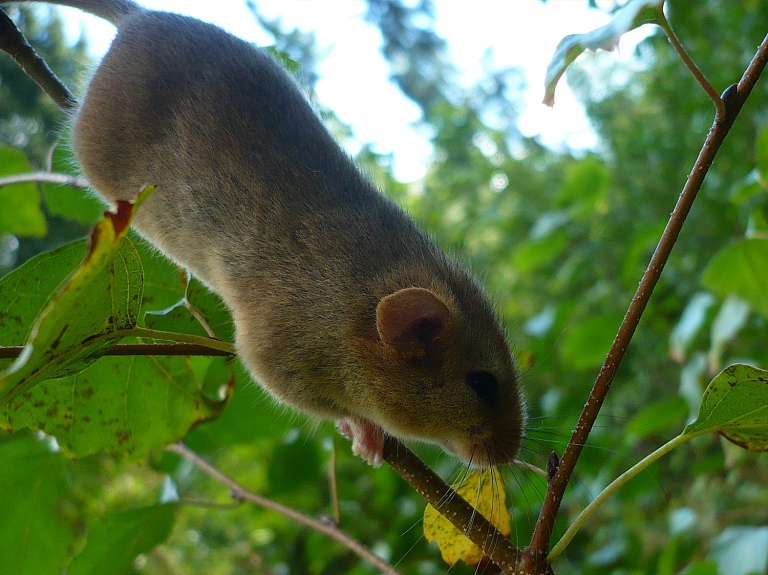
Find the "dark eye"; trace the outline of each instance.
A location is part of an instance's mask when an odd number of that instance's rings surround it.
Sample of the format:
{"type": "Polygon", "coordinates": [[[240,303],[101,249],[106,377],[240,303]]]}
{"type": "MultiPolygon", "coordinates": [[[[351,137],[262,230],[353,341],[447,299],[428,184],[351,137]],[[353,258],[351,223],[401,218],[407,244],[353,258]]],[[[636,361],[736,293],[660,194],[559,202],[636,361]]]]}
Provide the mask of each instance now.
{"type": "Polygon", "coordinates": [[[481,399],[487,403],[494,403],[497,399],[497,379],[493,374],[483,371],[474,371],[468,373],[465,379],[467,384],[478,396],[481,399]]]}

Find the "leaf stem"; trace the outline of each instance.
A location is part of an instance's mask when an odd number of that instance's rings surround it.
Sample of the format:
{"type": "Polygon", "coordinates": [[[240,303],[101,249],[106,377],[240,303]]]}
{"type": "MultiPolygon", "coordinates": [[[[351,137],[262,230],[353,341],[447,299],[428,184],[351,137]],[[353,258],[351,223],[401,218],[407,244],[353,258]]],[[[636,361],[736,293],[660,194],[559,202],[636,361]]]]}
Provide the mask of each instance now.
{"type": "Polygon", "coordinates": [[[658,24],[664,31],[668,39],[685,65],[714,104],[716,111],[715,122],[723,122],[726,117],[726,106],[719,94],[715,90],[704,75],[690,57],[675,34],[664,14],[663,9],[658,9],[658,24]]]}
{"type": "Polygon", "coordinates": [[[676,447],[711,430],[705,430],[700,432],[689,434],[682,433],[653,452],[615,479],[579,514],[547,556],[546,561],[550,562],[560,555],[574,537],[579,530],[601,505],[620,488],[636,475],[676,447]]]}

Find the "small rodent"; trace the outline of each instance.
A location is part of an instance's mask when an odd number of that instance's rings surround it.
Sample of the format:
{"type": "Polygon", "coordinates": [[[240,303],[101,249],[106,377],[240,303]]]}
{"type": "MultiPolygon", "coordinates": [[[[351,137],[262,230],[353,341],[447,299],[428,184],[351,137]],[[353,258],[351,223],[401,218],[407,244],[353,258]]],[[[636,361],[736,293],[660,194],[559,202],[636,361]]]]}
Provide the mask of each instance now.
{"type": "Polygon", "coordinates": [[[396,205],[373,187],[336,143],[292,79],[270,55],[212,25],[181,15],[146,10],[129,0],[55,0],[50,3],[78,8],[114,23],[119,32],[92,79],[73,125],[73,150],[86,176],[105,201],[132,200],[146,183],[158,188],[136,213],[134,227],[155,246],[221,296],[235,318],[237,354],[257,381],[280,401],[319,418],[339,420],[339,429],[353,440],[353,451],[375,465],[381,464],[384,433],[438,444],[474,466],[510,463],[519,451],[526,414],[510,347],[486,293],[466,269],[445,255],[396,205]]]}

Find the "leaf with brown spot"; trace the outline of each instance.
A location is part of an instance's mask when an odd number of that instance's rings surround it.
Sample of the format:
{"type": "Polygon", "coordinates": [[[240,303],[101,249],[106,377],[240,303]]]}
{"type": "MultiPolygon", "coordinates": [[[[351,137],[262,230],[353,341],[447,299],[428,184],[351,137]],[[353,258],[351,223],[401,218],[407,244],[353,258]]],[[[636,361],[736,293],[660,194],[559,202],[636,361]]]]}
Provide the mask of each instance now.
{"type": "Polygon", "coordinates": [[[716,431],[730,441],[751,451],[768,451],[768,371],[741,364],[734,364],[725,369],[713,379],[705,391],[697,420],[686,427],[683,434],[698,434],[708,431],[716,431]]]}
{"type": "MultiPolygon", "coordinates": [[[[135,249],[129,241],[123,241],[127,231],[126,220],[131,214],[131,205],[124,204],[115,216],[106,215],[94,228],[85,260],[70,276],[36,318],[29,332],[24,350],[17,360],[0,375],[0,407],[45,379],[64,377],[80,371],[95,359],[94,355],[109,348],[122,338],[119,332],[136,326],[143,292],[143,276],[141,262],[135,249]]],[[[139,195],[137,205],[152,192],[149,188],[139,195]]]]}
{"type": "MultiPolygon", "coordinates": [[[[453,486],[457,493],[495,526],[503,535],[508,536],[511,532],[511,518],[505,504],[505,494],[499,472],[494,468],[481,471],[476,470],[459,485],[453,486]]],[[[452,566],[462,559],[467,565],[476,566],[483,558],[485,554],[458,529],[429,504],[424,513],[424,533],[428,542],[437,541],[444,561],[452,566]]],[[[489,546],[494,543],[489,541],[489,546]]]]}
{"type": "MultiPolygon", "coordinates": [[[[0,345],[5,346],[21,345],[26,340],[30,329],[36,318],[45,307],[57,290],[82,261],[86,252],[86,241],[78,240],[36,256],[5,276],[0,281],[0,345]]],[[[13,360],[0,360],[0,370],[4,370],[13,360]]]]}
{"type": "Polygon", "coordinates": [[[46,381],[32,388],[24,396],[13,399],[0,410],[0,426],[11,432],[24,428],[40,430],[55,437],[62,450],[70,457],[81,458],[102,450],[113,456],[127,456],[133,459],[140,459],[150,450],[181,440],[192,427],[219,416],[228,403],[234,383],[232,362],[226,358],[212,358],[207,369],[197,377],[187,357],[105,357],[78,374],[46,381]],[[218,398],[211,398],[204,390],[213,388],[218,389],[218,398]]]}

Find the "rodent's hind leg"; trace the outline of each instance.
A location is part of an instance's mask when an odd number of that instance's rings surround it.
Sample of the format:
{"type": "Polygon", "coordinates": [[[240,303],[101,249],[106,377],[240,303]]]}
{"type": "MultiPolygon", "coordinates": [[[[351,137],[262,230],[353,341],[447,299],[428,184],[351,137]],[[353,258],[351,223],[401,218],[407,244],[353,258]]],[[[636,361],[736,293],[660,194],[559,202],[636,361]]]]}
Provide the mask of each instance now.
{"type": "Polygon", "coordinates": [[[337,421],[337,428],[342,435],[352,440],[352,450],[355,455],[359,455],[371,465],[378,468],[383,462],[383,452],[385,433],[381,427],[367,419],[355,417],[351,418],[337,421]]]}

